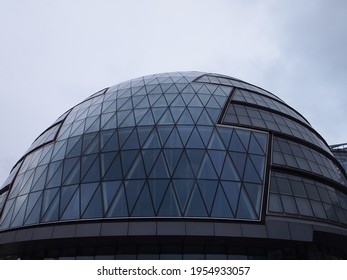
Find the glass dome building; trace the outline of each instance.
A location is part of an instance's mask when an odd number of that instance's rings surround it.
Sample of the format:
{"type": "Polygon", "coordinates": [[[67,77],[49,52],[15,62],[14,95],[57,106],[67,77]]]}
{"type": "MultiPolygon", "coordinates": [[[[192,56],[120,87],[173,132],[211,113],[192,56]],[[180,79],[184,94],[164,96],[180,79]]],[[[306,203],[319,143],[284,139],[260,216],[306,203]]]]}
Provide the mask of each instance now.
{"type": "Polygon", "coordinates": [[[327,144],[304,117],[273,94],[258,87],[234,78],[217,74],[197,72],[174,72],[141,77],[99,91],[66,112],[41,134],[17,163],[0,189],[0,259],[70,259],[304,259],[347,258],[347,195],[345,170],[332,154],[327,144]]]}

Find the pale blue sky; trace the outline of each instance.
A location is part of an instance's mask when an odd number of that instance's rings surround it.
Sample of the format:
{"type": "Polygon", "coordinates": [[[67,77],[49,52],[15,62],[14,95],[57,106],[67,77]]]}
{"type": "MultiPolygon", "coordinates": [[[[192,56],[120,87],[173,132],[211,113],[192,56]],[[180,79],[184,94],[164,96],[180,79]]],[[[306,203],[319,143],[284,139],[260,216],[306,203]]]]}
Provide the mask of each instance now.
{"type": "Polygon", "coordinates": [[[257,1],[209,0],[136,1],[94,0],[57,1],[37,0],[0,0],[0,126],[1,130],[0,145],[0,183],[5,180],[11,168],[24,153],[36,137],[65,111],[98,90],[125,80],[148,74],[171,71],[192,70],[221,73],[239,78],[269,90],[280,97],[304,115],[318,132],[331,144],[347,141],[347,125],[345,119],[347,99],[347,0],[282,0],[257,1]]]}

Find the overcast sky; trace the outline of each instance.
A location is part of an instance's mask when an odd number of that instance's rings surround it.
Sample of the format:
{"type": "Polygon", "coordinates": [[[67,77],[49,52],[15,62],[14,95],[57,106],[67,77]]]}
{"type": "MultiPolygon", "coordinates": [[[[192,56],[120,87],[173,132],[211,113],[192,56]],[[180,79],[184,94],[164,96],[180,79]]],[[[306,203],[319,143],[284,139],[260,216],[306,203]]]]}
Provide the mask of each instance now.
{"type": "Polygon", "coordinates": [[[191,0],[154,1],[78,0],[0,0],[0,185],[5,180],[12,167],[28,148],[35,138],[64,112],[98,90],[138,76],[169,71],[190,70],[220,73],[236,77],[264,88],[277,95],[304,115],[318,132],[331,144],[347,142],[347,123],[345,118],[347,101],[347,0],[293,0],[283,1],[191,0]]]}

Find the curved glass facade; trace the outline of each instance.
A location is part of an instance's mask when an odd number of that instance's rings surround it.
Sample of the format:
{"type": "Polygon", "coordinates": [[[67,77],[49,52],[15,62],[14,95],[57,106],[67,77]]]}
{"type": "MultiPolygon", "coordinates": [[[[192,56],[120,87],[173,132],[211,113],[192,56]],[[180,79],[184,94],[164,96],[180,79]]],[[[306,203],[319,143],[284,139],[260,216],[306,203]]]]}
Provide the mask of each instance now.
{"type": "MultiPolygon", "coordinates": [[[[263,226],[269,217],[289,217],[343,226],[347,225],[347,197],[345,172],[333,155],[325,142],[304,117],[273,94],[237,79],[221,75],[196,72],[174,72],[141,77],[99,91],[66,112],[36,139],[25,155],[18,161],[0,190],[0,232],[75,222],[152,221],[163,221],[177,219],[189,221],[210,221],[241,224],[245,222],[263,226]]],[[[272,230],[266,229],[268,236],[272,230]]]]}

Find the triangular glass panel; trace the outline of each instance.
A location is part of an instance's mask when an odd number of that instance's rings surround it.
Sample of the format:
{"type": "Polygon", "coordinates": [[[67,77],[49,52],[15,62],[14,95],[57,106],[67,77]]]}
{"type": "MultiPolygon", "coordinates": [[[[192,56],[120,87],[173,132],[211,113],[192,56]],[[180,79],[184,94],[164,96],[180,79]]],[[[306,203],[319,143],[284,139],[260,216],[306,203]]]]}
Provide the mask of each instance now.
{"type": "Polygon", "coordinates": [[[10,223],[14,208],[14,205],[15,199],[11,199],[13,200],[8,201],[4,207],[3,211],[4,215],[2,215],[0,223],[1,229],[8,228],[10,224],[10,223]]]}
{"type": "Polygon", "coordinates": [[[149,109],[145,108],[143,109],[134,109],[135,123],[138,124],[139,124],[144,115],[148,112],[149,109]]]}
{"type": "Polygon", "coordinates": [[[105,101],[101,104],[103,105],[102,108],[102,113],[104,114],[112,112],[115,112],[117,107],[117,100],[108,100],[110,101],[105,101]]]}
{"type": "Polygon", "coordinates": [[[203,85],[202,86],[197,92],[200,94],[211,94],[210,90],[207,88],[205,84],[203,85]]]}
{"type": "MultiPolygon", "coordinates": [[[[134,149],[139,149],[140,146],[139,145],[137,133],[137,131],[135,128],[130,134],[126,141],[122,147],[123,150],[134,149]]],[[[120,138],[120,133],[121,129],[119,129],[119,136],[120,138]]],[[[121,141],[120,142],[121,144],[121,141]]]]}
{"type": "Polygon", "coordinates": [[[133,96],[140,96],[147,95],[146,89],[144,85],[143,87],[142,87],[137,91],[134,93],[133,92],[133,96]]]}
{"type": "Polygon", "coordinates": [[[91,117],[86,119],[85,129],[85,133],[87,133],[96,132],[100,130],[100,118],[98,117],[91,117]]]}
{"type": "Polygon", "coordinates": [[[260,178],[258,173],[251,160],[248,155],[243,179],[246,182],[254,183],[258,183],[262,184],[262,179],[260,178]]]}
{"type": "Polygon", "coordinates": [[[132,217],[137,217],[141,216],[150,217],[154,217],[155,215],[150,194],[149,189],[147,184],[145,184],[144,188],[143,188],[141,193],[131,214],[132,217]]]}
{"type": "Polygon", "coordinates": [[[123,128],[118,130],[119,146],[122,149],[123,146],[127,140],[130,134],[132,134],[135,130],[135,134],[136,136],[136,132],[135,128],[131,127],[132,128],[123,128]]]}
{"type": "Polygon", "coordinates": [[[81,166],[81,174],[82,182],[91,182],[95,181],[96,182],[100,180],[100,172],[99,155],[94,154],[92,155],[84,156],[82,157],[81,166]]]}
{"type": "Polygon", "coordinates": [[[232,136],[233,130],[232,128],[222,127],[217,127],[217,131],[218,131],[225,146],[225,147],[229,147],[230,140],[232,136]]]}
{"type": "Polygon", "coordinates": [[[186,146],[188,140],[191,134],[194,127],[195,126],[189,125],[177,125],[177,128],[180,135],[180,137],[182,141],[183,146],[186,146]]]}
{"type": "Polygon", "coordinates": [[[43,149],[40,160],[39,161],[38,165],[41,165],[48,164],[52,154],[54,145],[53,144],[43,147],[43,149]]]}
{"type": "Polygon", "coordinates": [[[140,147],[143,147],[144,143],[148,137],[149,133],[152,131],[152,127],[146,126],[141,126],[137,127],[137,129],[139,140],[140,147]]]}
{"type": "Polygon", "coordinates": [[[130,120],[133,119],[133,126],[135,122],[134,119],[132,112],[132,110],[126,110],[124,111],[117,111],[117,121],[118,127],[121,126],[124,121],[130,119],[130,120]]]}
{"type": "Polygon", "coordinates": [[[246,183],[245,182],[244,187],[253,206],[258,216],[260,215],[261,202],[262,190],[262,185],[256,184],[250,184],[246,183]]]}
{"type": "Polygon", "coordinates": [[[213,125],[213,123],[210,118],[208,113],[207,113],[206,109],[204,109],[201,114],[198,120],[197,124],[200,125],[213,125]]]}
{"type": "Polygon", "coordinates": [[[151,109],[154,117],[155,122],[157,123],[159,121],[163,114],[166,108],[160,107],[156,107],[158,108],[153,108],[151,109]]]}
{"type": "Polygon", "coordinates": [[[189,103],[188,105],[192,107],[203,107],[203,105],[197,95],[195,95],[189,103]]]}
{"type": "Polygon", "coordinates": [[[98,187],[84,213],[81,210],[82,216],[82,218],[99,218],[103,217],[102,199],[101,196],[101,189],[102,188],[98,187]]]}
{"type": "Polygon", "coordinates": [[[195,124],[199,118],[203,109],[202,107],[187,107],[187,109],[190,113],[190,117],[193,119],[193,123],[195,124]]]}
{"type": "Polygon", "coordinates": [[[173,190],[171,184],[169,184],[162,203],[157,215],[158,216],[167,217],[165,216],[176,217],[181,217],[182,215],[180,212],[177,200],[173,190]]]}
{"type": "Polygon", "coordinates": [[[197,128],[203,142],[204,146],[207,146],[209,142],[213,129],[213,127],[209,126],[197,126],[197,128]]]}
{"type": "Polygon", "coordinates": [[[109,113],[107,114],[102,114],[101,117],[101,130],[113,129],[117,127],[117,113],[109,113]]]}
{"type": "Polygon", "coordinates": [[[242,178],[244,173],[246,160],[247,158],[247,154],[245,153],[233,152],[229,152],[229,155],[232,160],[233,163],[239,175],[239,178],[242,178]]]}
{"type": "Polygon", "coordinates": [[[42,198],[43,196],[41,192],[38,193],[41,194],[38,198],[35,204],[31,210],[26,212],[26,216],[24,224],[26,225],[35,224],[39,222],[41,208],[42,202],[42,198]]]}
{"type": "Polygon", "coordinates": [[[104,213],[106,213],[112,202],[115,197],[116,193],[119,191],[121,184],[122,181],[109,181],[107,182],[103,182],[102,185],[103,204],[104,206],[104,213]]]}
{"type": "Polygon", "coordinates": [[[193,85],[188,82],[189,84],[180,92],[186,94],[190,94],[195,93],[195,91],[192,86],[193,85]]]}
{"type": "Polygon", "coordinates": [[[163,150],[165,155],[167,165],[169,170],[170,176],[172,176],[173,175],[178,161],[181,155],[183,150],[179,149],[165,149],[163,150]]]}
{"type": "Polygon", "coordinates": [[[42,190],[44,187],[47,174],[48,169],[48,165],[43,165],[45,166],[40,166],[37,168],[36,168],[32,186],[31,191],[35,191],[42,190]]]}
{"type": "Polygon", "coordinates": [[[129,180],[125,182],[125,191],[127,199],[129,209],[129,213],[131,213],[134,206],[140,194],[144,184],[144,180],[129,180]]]}
{"type": "Polygon", "coordinates": [[[253,164],[257,171],[257,174],[258,172],[260,178],[263,179],[264,175],[265,165],[265,156],[253,155],[249,155],[253,164]]]}
{"type": "MultiPolygon", "coordinates": [[[[152,95],[155,94],[161,94],[163,93],[161,88],[160,85],[156,85],[154,88],[153,86],[151,90],[149,90],[149,87],[147,90],[148,94],[152,95]]],[[[156,83],[158,83],[157,80],[156,83]]],[[[147,88],[147,85],[146,86],[147,88]]]]}
{"type": "Polygon", "coordinates": [[[202,161],[202,163],[198,174],[198,178],[201,179],[217,179],[218,177],[216,173],[215,169],[207,153],[206,153],[202,161]]]}
{"type": "Polygon", "coordinates": [[[113,151],[115,151],[119,149],[118,144],[118,139],[116,131],[112,130],[109,130],[105,131],[101,131],[100,136],[100,147],[102,152],[113,151]]]}
{"type": "Polygon", "coordinates": [[[136,108],[138,109],[143,108],[149,108],[150,106],[148,99],[148,97],[146,96],[137,104],[136,108]]]}
{"type": "MultiPolygon", "coordinates": [[[[128,103],[132,99],[129,97],[118,97],[116,101],[117,101],[117,110],[120,110],[127,101],[128,103]]],[[[113,107],[112,109],[112,112],[116,111],[113,107]]],[[[131,108],[124,108],[124,110],[128,110],[131,108]]]]}
{"type": "Polygon", "coordinates": [[[199,171],[200,166],[205,153],[206,153],[206,150],[200,149],[187,149],[186,151],[190,164],[191,167],[195,176],[197,176],[199,171]]]}
{"type": "Polygon", "coordinates": [[[82,154],[86,154],[95,153],[99,151],[99,134],[97,133],[91,133],[89,134],[84,134],[83,139],[82,154]]]}
{"type": "Polygon", "coordinates": [[[165,93],[165,95],[164,95],[168,105],[172,105],[171,104],[173,101],[177,96],[176,92],[175,94],[169,93],[165,93]]]}
{"type": "Polygon", "coordinates": [[[70,125],[66,125],[62,126],[62,127],[59,132],[58,135],[57,139],[61,140],[64,139],[68,138],[69,137],[72,125],[73,124],[68,124],[70,125]]]}
{"type": "Polygon", "coordinates": [[[206,108],[207,113],[209,114],[210,118],[211,119],[213,123],[217,123],[219,115],[221,112],[221,110],[219,109],[210,108],[206,108]]]}
{"type": "Polygon", "coordinates": [[[124,175],[127,174],[135,159],[138,153],[139,153],[138,150],[131,150],[127,151],[120,151],[121,160],[123,172],[124,175]]]}
{"type": "Polygon", "coordinates": [[[58,193],[59,188],[54,188],[56,189],[46,190],[44,192],[43,203],[42,207],[42,211],[41,213],[42,217],[41,221],[44,222],[50,221],[54,221],[58,219],[59,209],[59,200],[60,202],[59,195],[59,191],[58,193]]]}
{"type": "Polygon", "coordinates": [[[178,132],[176,128],[174,127],[164,146],[164,148],[183,148],[183,146],[178,132]]]}
{"type": "Polygon", "coordinates": [[[67,145],[67,141],[65,140],[58,142],[55,143],[53,152],[51,161],[55,161],[63,159],[65,157],[65,153],[67,145]]]}
{"type": "Polygon", "coordinates": [[[207,102],[211,99],[209,98],[214,98],[209,94],[199,94],[197,95],[204,107],[205,105],[206,107],[207,102]]]}
{"type": "Polygon", "coordinates": [[[195,124],[187,108],[186,108],[182,114],[178,121],[178,124],[195,124]]]}
{"type": "Polygon", "coordinates": [[[235,213],[236,213],[237,206],[238,204],[241,186],[241,183],[239,182],[227,181],[221,181],[221,183],[223,187],[224,193],[225,193],[230,206],[234,214],[235,213]]]}
{"type": "Polygon", "coordinates": [[[247,151],[248,149],[250,137],[250,133],[249,131],[241,130],[237,130],[235,131],[238,136],[239,136],[241,142],[245,148],[247,151]]]}
{"type": "Polygon", "coordinates": [[[148,137],[146,141],[143,146],[143,148],[147,148],[145,149],[152,148],[160,148],[161,146],[159,138],[157,134],[157,133],[156,129],[153,129],[151,133],[148,137]]]}
{"type": "Polygon", "coordinates": [[[172,129],[173,131],[173,126],[159,126],[157,127],[158,131],[158,135],[159,134],[162,145],[164,145],[167,139],[171,133],[172,129]]]}
{"type": "Polygon", "coordinates": [[[102,104],[98,104],[90,106],[88,113],[88,117],[97,116],[99,116],[101,114],[101,110],[102,104]]]}
{"type": "Polygon", "coordinates": [[[209,149],[223,150],[227,150],[226,149],[223,142],[220,137],[219,134],[216,129],[214,129],[208,146],[209,149]]]}
{"type": "Polygon", "coordinates": [[[216,197],[215,198],[211,213],[211,217],[224,218],[234,218],[234,215],[230,208],[229,204],[227,200],[223,190],[220,185],[219,185],[217,189],[216,197]]]}
{"type": "Polygon", "coordinates": [[[222,169],[223,167],[226,154],[226,151],[214,150],[208,150],[208,152],[212,161],[214,167],[216,171],[218,177],[222,176],[221,175],[222,169]]]}
{"type": "Polygon", "coordinates": [[[149,111],[147,112],[139,123],[139,125],[153,125],[154,123],[154,122],[151,110],[147,110],[149,111]]]}
{"type": "Polygon", "coordinates": [[[64,212],[71,199],[76,192],[78,185],[73,185],[71,186],[61,187],[60,207],[60,215],[64,212]]]}
{"type": "Polygon", "coordinates": [[[172,80],[170,79],[171,80],[170,83],[160,83],[161,89],[162,87],[162,92],[166,92],[170,87],[172,84],[172,80]]]}
{"type": "Polygon", "coordinates": [[[182,179],[174,179],[173,181],[173,185],[175,189],[177,195],[181,210],[182,213],[184,213],[188,199],[191,195],[192,190],[195,182],[194,180],[182,179]]]}
{"type": "Polygon", "coordinates": [[[136,107],[141,103],[139,102],[143,101],[146,97],[142,95],[140,96],[133,95],[131,98],[132,98],[133,107],[137,109],[139,109],[139,107],[136,107]]]}
{"type": "Polygon", "coordinates": [[[183,100],[181,96],[182,95],[177,95],[177,96],[171,104],[171,106],[176,107],[174,106],[182,107],[186,106],[186,104],[183,100]]]}
{"type": "Polygon", "coordinates": [[[178,163],[173,177],[176,178],[186,178],[190,179],[194,178],[194,174],[191,168],[189,160],[185,152],[183,152],[181,157],[178,163]]]}
{"type": "Polygon", "coordinates": [[[73,123],[71,131],[70,136],[71,137],[75,136],[80,135],[83,133],[85,124],[85,120],[81,120],[77,121],[73,121],[75,122],[73,123]]]}
{"type": "Polygon", "coordinates": [[[73,159],[69,159],[65,160],[64,164],[63,175],[63,184],[66,185],[72,184],[76,184],[79,182],[80,178],[80,159],[78,158],[71,158],[73,159]]]}
{"type": "Polygon", "coordinates": [[[267,152],[267,144],[268,138],[266,134],[261,133],[257,133],[253,132],[253,134],[257,140],[265,155],[267,152]]]}
{"type": "Polygon", "coordinates": [[[80,204],[81,209],[81,213],[83,213],[90,202],[91,199],[99,185],[99,183],[90,183],[88,184],[81,184],[80,188],[81,200],[81,206],[80,204]]]}
{"type": "Polygon", "coordinates": [[[185,216],[188,217],[208,217],[208,215],[204,202],[202,198],[199,190],[197,186],[198,185],[195,185],[191,195],[185,212],[185,216]]]}
{"type": "Polygon", "coordinates": [[[221,176],[221,180],[229,180],[240,181],[240,177],[237,171],[236,170],[234,165],[232,161],[228,155],[227,155],[225,159],[224,165],[221,176]]]}
{"type": "Polygon", "coordinates": [[[175,123],[176,123],[181,116],[183,112],[185,109],[185,107],[170,107],[171,114],[173,118],[175,123]]]}
{"type": "MultiPolygon", "coordinates": [[[[132,109],[133,107],[132,103],[132,99],[130,98],[128,98],[121,106],[117,106],[120,111],[132,109]]],[[[121,98],[118,98],[117,102],[118,104],[116,105],[120,105],[120,102],[121,98]]]]}
{"type": "Polygon", "coordinates": [[[248,152],[252,154],[263,155],[264,155],[264,152],[260,146],[253,133],[252,134],[250,139],[249,148],[248,152]]]}
{"type": "Polygon", "coordinates": [[[155,107],[167,107],[168,105],[164,96],[165,95],[161,95],[158,99],[152,106],[155,107]]]}
{"type": "Polygon", "coordinates": [[[63,171],[62,164],[63,161],[58,161],[56,162],[51,162],[49,166],[47,178],[47,181],[46,188],[50,188],[58,186],[60,186],[61,185],[62,169],[63,171]]]}
{"type": "Polygon", "coordinates": [[[149,179],[148,182],[152,199],[154,206],[155,213],[159,212],[158,211],[167,188],[170,181],[169,179],[162,180],[162,179],[157,180],[153,180],[149,179]]]}
{"type": "Polygon", "coordinates": [[[198,185],[207,209],[208,214],[210,214],[212,209],[211,210],[214,200],[218,184],[218,181],[214,180],[198,180],[198,185]]]}
{"type": "Polygon", "coordinates": [[[148,98],[149,102],[151,107],[154,106],[154,105],[157,101],[162,95],[160,94],[157,94],[153,95],[149,95],[148,98]]]}
{"type": "Polygon", "coordinates": [[[171,94],[175,94],[179,93],[178,88],[177,90],[176,84],[173,84],[166,90],[165,95],[171,94]]]}
{"type": "Polygon", "coordinates": [[[220,109],[221,107],[213,96],[211,96],[211,97],[206,105],[207,108],[213,108],[220,109]]]}
{"type": "Polygon", "coordinates": [[[71,138],[68,139],[68,143],[66,153],[66,157],[74,157],[79,156],[81,155],[82,143],[82,138],[80,135],[79,137],[75,137],[71,138]]]}
{"type": "Polygon", "coordinates": [[[16,200],[13,216],[12,215],[11,227],[22,225],[24,221],[24,217],[27,204],[28,200],[28,195],[24,195],[22,196],[18,196],[16,200]]]}
{"type": "Polygon", "coordinates": [[[218,104],[219,104],[220,108],[223,108],[226,100],[225,96],[221,96],[215,95],[214,97],[218,104]]]}
{"type": "Polygon", "coordinates": [[[161,152],[158,157],[150,173],[149,174],[149,178],[169,178],[169,174],[168,172],[166,163],[163,152],[161,152]]]}
{"type": "MultiPolygon", "coordinates": [[[[191,101],[195,95],[193,92],[192,88],[190,92],[183,92],[182,91],[181,96],[183,99],[183,106],[188,105],[191,101]]],[[[189,85],[188,87],[183,90],[186,91],[189,89],[187,88],[191,88],[189,85]]]]}
{"type": "Polygon", "coordinates": [[[27,194],[29,192],[32,185],[33,180],[34,176],[34,169],[33,169],[26,172],[25,173],[23,181],[21,185],[21,187],[19,191],[19,195],[27,194]]]}
{"type": "Polygon", "coordinates": [[[201,88],[203,85],[201,84],[195,83],[191,83],[193,84],[190,84],[193,90],[193,92],[198,92],[201,88]]]}
{"type": "Polygon", "coordinates": [[[234,130],[234,132],[230,141],[229,148],[230,151],[242,152],[246,152],[246,150],[239,137],[238,138],[238,134],[235,132],[238,130],[234,130]]]}
{"type": "Polygon", "coordinates": [[[162,116],[159,121],[158,124],[174,124],[174,121],[171,115],[171,113],[169,109],[167,109],[162,116]]]}
{"type": "Polygon", "coordinates": [[[124,188],[123,185],[121,185],[112,202],[107,210],[106,216],[109,217],[119,217],[128,216],[128,210],[127,205],[124,188]]]}
{"type": "Polygon", "coordinates": [[[191,134],[186,146],[188,148],[202,149],[205,148],[204,144],[196,128],[194,128],[193,132],[191,134]]]}
{"type": "Polygon", "coordinates": [[[135,179],[146,178],[146,176],[144,164],[143,162],[141,153],[139,153],[134,161],[131,166],[129,171],[126,175],[126,179],[135,179]]]}
{"type": "Polygon", "coordinates": [[[256,220],[259,218],[257,214],[255,212],[252,204],[244,188],[241,189],[241,190],[238,207],[237,209],[237,213],[236,217],[242,219],[249,219],[256,220]]]}
{"type": "Polygon", "coordinates": [[[78,187],[76,191],[73,195],[60,219],[63,220],[78,219],[80,218],[80,214],[79,195],[79,191],[78,187]]]}
{"type": "MultiPolygon", "coordinates": [[[[133,109],[127,116],[121,124],[119,124],[119,127],[131,127],[135,125],[135,123],[134,114],[133,109]]],[[[117,116],[119,117],[119,115],[117,116]]],[[[119,118],[117,119],[119,120],[119,118]]]]}
{"type": "Polygon", "coordinates": [[[143,156],[144,162],[145,164],[146,174],[149,174],[160,152],[160,149],[143,149],[141,152],[143,156]]]}

